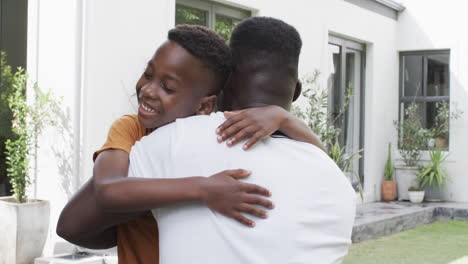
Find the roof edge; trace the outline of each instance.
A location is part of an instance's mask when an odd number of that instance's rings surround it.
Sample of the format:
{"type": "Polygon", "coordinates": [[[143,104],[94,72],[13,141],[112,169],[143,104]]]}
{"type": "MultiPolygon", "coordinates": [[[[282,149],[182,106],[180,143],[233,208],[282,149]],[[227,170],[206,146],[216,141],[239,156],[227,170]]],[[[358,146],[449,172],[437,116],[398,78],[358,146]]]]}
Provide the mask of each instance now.
{"type": "Polygon", "coordinates": [[[394,11],[401,12],[403,11],[407,8],[401,4],[392,0],[372,0],[386,6],[390,8],[396,10],[394,11]]]}

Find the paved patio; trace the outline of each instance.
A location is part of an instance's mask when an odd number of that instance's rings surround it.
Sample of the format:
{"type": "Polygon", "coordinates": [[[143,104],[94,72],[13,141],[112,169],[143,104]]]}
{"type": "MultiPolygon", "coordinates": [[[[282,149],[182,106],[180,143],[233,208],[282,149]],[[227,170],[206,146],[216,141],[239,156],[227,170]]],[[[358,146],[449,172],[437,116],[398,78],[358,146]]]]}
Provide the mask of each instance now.
{"type": "MultiPolygon", "coordinates": [[[[463,220],[468,221],[468,203],[434,202],[415,204],[408,202],[402,202],[396,201],[394,202],[377,202],[358,205],[356,215],[352,238],[354,243],[396,233],[438,220],[463,220]]],[[[36,259],[35,264],[42,264],[53,263],[57,264],[74,263],[88,264],[107,263],[117,263],[116,256],[102,256],[90,254],[77,254],[69,255],[57,256],[48,258],[44,257],[36,259]]]]}
{"type": "Polygon", "coordinates": [[[380,202],[363,204],[358,206],[356,214],[356,218],[352,238],[353,242],[359,242],[399,232],[413,228],[419,225],[428,224],[437,220],[464,220],[468,221],[468,203],[434,202],[415,204],[408,202],[402,202],[396,201],[394,202],[380,202]]]}

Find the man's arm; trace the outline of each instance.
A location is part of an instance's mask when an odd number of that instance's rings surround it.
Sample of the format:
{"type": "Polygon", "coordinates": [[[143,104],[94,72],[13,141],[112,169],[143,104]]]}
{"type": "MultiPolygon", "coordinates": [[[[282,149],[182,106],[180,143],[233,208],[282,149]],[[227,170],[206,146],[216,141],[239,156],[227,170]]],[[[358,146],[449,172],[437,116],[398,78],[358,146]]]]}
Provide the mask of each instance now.
{"type": "Polygon", "coordinates": [[[95,249],[102,249],[116,246],[116,225],[134,219],[142,213],[124,214],[107,213],[98,207],[95,196],[92,179],[90,179],[73,197],[67,204],[62,211],[58,221],[56,232],[61,237],[72,243],[83,247],[95,249]]]}
{"type": "Polygon", "coordinates": [[[116,225],[132,220],[144,214],[147,210],[161,206],[164,201],[168,204],[180,201],[188,201],[198,199],[196,189],[192,186],[197,184],[197,179],[188,179],[173,183],[171,187],[166,184],[158,185],[158,180],[146,179],[127,178],[129,153],[121,150],[110,149],[100,153],[95,162],[93,176],[74,196],[67,204],[60,215],[56,231],[58,235],[71,242],[80,246],[97,249],[108,248],[116,245],[116,225]],[[161,192],[161,186],[163,190],[160,197],[156,197],[156,201],[161,201],[161,204],[154,203],[151,194],[161,192]],[[178,192],[171,193],[175,188],[178,192]]]}
{"type": "MultiPolygon", "coordinates": [[[[94,175],[74,196],[66,205],[62,212],[57,225],[57,234],[69,241],[80,246],[91,248],[107,248],[116,245],[115,235],[116,225],[134,219],[145,212],[129,214],[131,213],[122,214],[110,213],[103,211],[98,204],[94,187],[94,180],[96,175],[94,175]]],[[[107,139],[102,149],[94,152],[94,159],[104,153],[109,161],[122,157],[125,161],[126,165],[113,174],[107,174],[106,176],[112,179],[119,178],[123,178],[127,176],[128,161],[128,153],[131,147],[141,136],[141,129],[136,118],[132,116],[127,115],[121,117],[114,122],[109,130],[107,139]],[[114,149],[119,149],[123,151],[114,151],[114,149]]]]}

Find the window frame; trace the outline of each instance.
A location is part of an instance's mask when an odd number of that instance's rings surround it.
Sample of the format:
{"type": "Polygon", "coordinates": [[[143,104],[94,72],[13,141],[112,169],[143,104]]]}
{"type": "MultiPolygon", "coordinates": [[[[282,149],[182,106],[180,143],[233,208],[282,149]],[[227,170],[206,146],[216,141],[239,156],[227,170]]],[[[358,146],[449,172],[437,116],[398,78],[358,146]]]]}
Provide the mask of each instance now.
{"type": "Polygon", "coordinates": [[[242,20],[252,16],[252,11],[232,6],[227,5],[220,3],[210,1],[198,0],[176,0],[176,10],[178,5],[183,7],[192,8],[200,10],[207,12],[207,27],[215,31],[216,14],[231,18],[236,19],[242,20]]]}
{"type": "Polygon", "coordinates": [[[433,50],[411,51],[401,51],[399,54],[399,68],[400,66],[399,75],[399,99],[400,103],[421,102],[440,102],[446,100],[450,101],[450,49],[444,49],[442,50],[433,50]],[[448,69],[446,79],[447,80],[448,94],[447,96],[429,96],[425,95],[419,96],[404,96],[404,80],[403,76],[404,64],[403,56],[416,56],[423,56],[423,60],[424,62],[422,76],[423,74],[422,90],[427,92],[427,75],[428,71],[427,62],[427,56],[434,55],[448,55],[448,69]]]}
{"type": "MultiPolygon", "coordinates": [[[[399,91],[398,118],[400,123],[404,117],[403,115],[404,109],[404,104],[415,102],[416,103],[421,103],[442,102],[446,101],[448,103],[449,113],[450,111],[450,53],[450,49],[437,49],[433,50],[426,50],[404,51],[399,51],[399,91]],[[424,95],[427,91],[428,67],[428,59],[427,57],[433,55],[448,55],[447,68],[447,76],[446,76],[448,95],[444,96],[434,96],[424,95]],[[413,96],[405,96],[404,73],[404,56],[423,56],[422,75],[422,91],[423,95],[420,96],[415,95],[413,96]]],[[[449,149],[450,145],[450,131],[447,138],[448,142],[447,148],[442,149],[449,149]]],[[[424,110],[424,115],[427,115],[427,109],[424,110]]],[[[450,120],[448,120],[449,124],[450,129],[450,120]]],[[[398,139],[400,136],[398,132],[398,139]]],[[[398,143],[398,148],[400,147],[398,143]]]]}

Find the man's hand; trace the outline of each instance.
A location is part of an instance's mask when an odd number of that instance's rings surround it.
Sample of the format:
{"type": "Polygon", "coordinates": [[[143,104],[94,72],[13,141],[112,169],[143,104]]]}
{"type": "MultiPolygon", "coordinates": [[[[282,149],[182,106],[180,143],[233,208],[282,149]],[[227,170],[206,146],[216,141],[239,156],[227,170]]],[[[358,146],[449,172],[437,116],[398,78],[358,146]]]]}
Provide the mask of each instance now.
{"type": "Polygon", "coordinates": [[[243,145],[243,149],[246,150],[260,140],[268,137],[273,133],[281,128],[282,124],[288,119],[288,112],[284,109],[278,106],[272,105],[260,107],[230,112],[223,112],[227,120],[217,128],[216,132],[218,135],[218,141],[221,142],[228,140],[226,145],[231,146],[244,139],[248,138],[249,140],[243,145]]]}
{"type": "Polygon", "coordinates": [[[220,213],[228,217],[230,217],[248,226],[255,227],[255,222],[245,217],[240,213],[246,213],[263,218],[267,217],[266,211],[254,206],[256,205],[260,205],[266,208],[273,209],[273,203],[270,201],[261,197],[260,195],[270,197],[271,193],[266,189],[260,186],[241,182],[238,180],[248,177],[251,173],[247,171],[239,169],[237,170],[227,170],[213,175],[203,180],[200,188],[201,192],[201,201],[205,203],[207,207],[220,213]]]}

